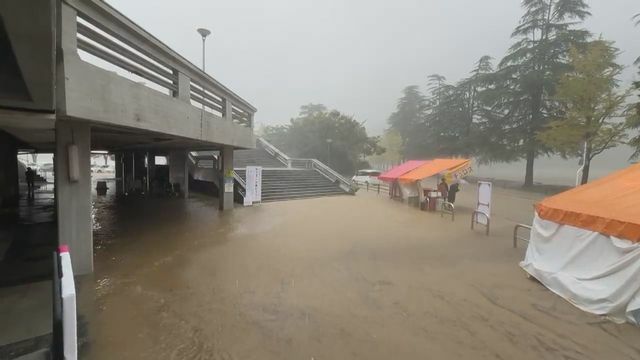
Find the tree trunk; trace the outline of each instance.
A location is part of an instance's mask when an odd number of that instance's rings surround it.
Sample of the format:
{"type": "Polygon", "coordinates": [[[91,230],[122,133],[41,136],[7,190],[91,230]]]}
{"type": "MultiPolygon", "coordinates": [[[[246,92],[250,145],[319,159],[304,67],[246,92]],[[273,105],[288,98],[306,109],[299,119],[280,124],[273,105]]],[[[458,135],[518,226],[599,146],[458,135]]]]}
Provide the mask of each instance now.
{"type": "Polygon", "coordinates": [[[529,187],[533,186],[534,165],[535,157],[535,150],[531,149],[527,151],[526,156],[526,169],[525,176],[524,187],[529,187]]]}
{"type": "Polygon", "coordinates": [[[582,173],[581,182],[582,185],[587,183],[588,181],[589,176],[590,166],[592,147],[590,143],[587,143],[586,149],[586,153],[584,156],[584,161],[582,173]]]}

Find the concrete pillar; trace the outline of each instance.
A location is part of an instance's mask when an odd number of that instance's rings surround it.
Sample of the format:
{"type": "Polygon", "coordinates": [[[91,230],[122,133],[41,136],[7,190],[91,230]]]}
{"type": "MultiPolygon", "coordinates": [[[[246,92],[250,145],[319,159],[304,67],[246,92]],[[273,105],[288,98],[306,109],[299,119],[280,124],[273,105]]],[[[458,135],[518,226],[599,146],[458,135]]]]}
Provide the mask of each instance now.
{"type": "Polygon", "coordinates": [[[56,125],[55,181],[58,225],[58,243],[69,245],[74,273],[79,275],[93,272],[93,249],[91,207],[91,170],[90,166],[91,134],[90,126],[82,122],[65,121],[59,120],[56,125]],[[72,143],[77,146],[77,157],[78,179],[70,179],[70,162],[69,147],[72,143]]]}
{"type": "Polygon", "coordinates": [[[221,163],[221,179],[219,182],[219,208],[221,211],[228,210],[232,210],[234,206],[233,173],[233,147],[229,146],[225,146],[220,152],[219,159],[221,163]]]}
{"type": "Polygon", "coordinates": [[[173,96],[181,100],[186,102],[190,102],[191,95],[190,84],[191,86],[190,78],[184,74],[175,70],[173,74],[177,76],[177,80],[176,84],[177,90],[173,90],[173,96]]]}
{"type": "Polygon", "coordinates": [[[120,196],[124,194],[124,174],[123,153],[119,152],[115,154],[115,170],[116,182],[115,186],[116,190],[116,196],[120,196]]]}
{"type": "Polygon", "coordinates": [[[4,132],[0,131],[0,208],[5,207],[14,207],[18,205],[19,199],[19,179],[17,153],[17,145],[15,139],[10,135],[4,132]]]}
{"type": "Polygon", "coordinates": [[[169,175],[171,184],[179,183],[182,192],[184,197],[187,198],[189,194],[188,181],[188,175],[187,156],[188,152],[184,150],[178,150],[174,151],[171,151],[169,155],[169,175]]]}

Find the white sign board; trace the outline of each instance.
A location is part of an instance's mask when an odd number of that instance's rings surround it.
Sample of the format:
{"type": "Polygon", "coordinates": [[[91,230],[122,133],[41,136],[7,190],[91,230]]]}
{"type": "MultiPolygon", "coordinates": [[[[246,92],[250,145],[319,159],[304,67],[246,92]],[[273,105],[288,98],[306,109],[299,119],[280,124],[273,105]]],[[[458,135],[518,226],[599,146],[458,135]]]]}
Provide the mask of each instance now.
{"type": "Polygon", "coordinates": [[[64,355],[65,359],[73,360],[77,359],[77,329],[76,306],[76,296],[73,272],[68,247],[64,245],[59,247],[60,253],[60,265],[62,271],[61,284],[62,311],[64,355]]]}
{"type": "Polygon", "coordinates": [[[255,183],[254,184],[253,202],[261,202],[262,190],[262,167],[256,167],[255,183]]]}
{"type": "Polygon", "coordinates": [[[256,202],[261,202],[261,196],[262,174],[262,167],[251,166],[247,166],[245,174],[246,174],[246,185],[244,203],[245,206],[249,206],[256,202]]]}
{"type": "MultiPolygon", "coordinates": [[[[492,182],[478,181],[477,202],[477,206],[476,210],[481,212],[485,214],[490,217],[491,213],[492,182]]],[[[476,222],[485,225],[489,222],[486,216],[476,214],[476,222]]]]}

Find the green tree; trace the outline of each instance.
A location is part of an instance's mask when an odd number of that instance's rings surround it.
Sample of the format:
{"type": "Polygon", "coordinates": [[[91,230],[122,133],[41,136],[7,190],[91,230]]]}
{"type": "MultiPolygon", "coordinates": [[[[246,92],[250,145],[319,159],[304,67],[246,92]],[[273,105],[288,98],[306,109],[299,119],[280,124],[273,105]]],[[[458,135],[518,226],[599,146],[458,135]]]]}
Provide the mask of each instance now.
{"type": "Polygon", "coordinates": [[[281,150],[285,152],[289,151],[289,145],[287,140],[288,138],[289,125],[268,125],[260,128],[260,135],[276,147],[281,150]]]}
{"type": "Polygon", "coordinates": [[[385,150],[385,152],[381,154],[371,156],[367,159],[375,166],[377,164],[392,165],[396,165],[402,162],[404,158],[402,150],[402,138],[398,132],[392,129],[387,129],[382,136],[379,143],[385,150]]]}
{"type": "Polygon", "coordinates": [[[590,15],[586,2],[582,0],[523,0],[522,5],[525,11],[518,25],[512,34],[512,38],[517,39],[499,65],[500,80],[506,83],[502,87],[505,92],[499,103],[510,108],[499,110],[504,114],[509,114],[510,118],[509,135],[516,138],[519,145],[513,150],[526,160],[525,186],[532,186],[534,176],[534,162],[538,155],[551,151],[538,140],[536,134],[543,129],[556,109],[554,97],[557,81],[569,68],[567,62],[568,48],[584,41],[590,35],[587,31],[574,28],[590,15]]]}
{"type": "Polygon", "coordinates": [[[430,136],[428,141],[431,145],[430,152],[434,155],[461,156],[472,156],[478,154],[478,148],[482,143],[478,137],[478,124],[487,108],[482,95],[487,86],[487,78],[493,71],[492,58],[488,56],[483,56],[476,63],[469,77],[463,79],[454,85],[450,85],[444,82],[445,78],[438,75],[430,77],[429,89],[431,89],[428,109],[426,118],[430,136]]]}
{"type": "Polygon", "coordinates": [[[325,105],[321,104],[317,104],[309,103],[309,104],[301,106],[299,113],[299,118],[311,117],[315,116],[319,114],[326,113],[328,110],[325,105]]]}
{"type": "MultiPolygon", "coordinates": [[[[640,100],[639,101],[630,105],[628,110],[627,119],[627,124],[630,128],[635,129],[640,129],[640,100]]],[[[629,145],[636,149],[631,158],[636,158],[640,157],[640,135],[630,138],[629,145]]],[[[637,81],[632,84],[632,89],[638,96],[640,98],[640,81],[637,81]]],[[[636,26],[640,26],[640,13],[633,17],[636,26]]],[[[634,64],[640,66],[640,57],[638,57],[634,64]]]]}
{"type": "Polygon", "coordinates": [[[569,59],[573,70],[564,75],[559,83],[555,97],[561,105],[561,115],[549,123],[537,136],[540,141],[564,156],[580,156],[584,158],[583,170],[581,184],[587,184],[591,160],[606,150],[623,143],[626,139],[626,124],[616,119],[625,101],[626,94],[617,92],[618,80],[622,67],[616,63],[618,52],[611,43],[603,40],[592,41],[585,49],[580,50],[576,48],[571,49],[569,59]]]}
{"type": "Polygon", "coordinates": [[[367,156],[383,154],[384,148],[379,145],[380,137],[369,137],[364,126],[351,116],[345,115],[336,110],[328,111],[324,105],[310,104],[301,107],[299,118],[292,119],[288,125],[267,127],[263,133],[265,138],[294,157],[319,159],[342,174],[352,174],[359,168],[368,166],[363,159],[367,156]]]}
{"type": "Polygon", "coordinates": [[[388,122],[390,129],[396,131],[400,136],[402,140],[402,154],[404,158],[408,158],[414,156],[418,153],[417,148],[421,144],[421,139],[418,131],[424,127],[424,120],[426,105],[426,98],[420,91],[418,86],[414,85],[405,88],[402,92],[402,96],[398,101],[395,112],[390,115],[388,122]]]}

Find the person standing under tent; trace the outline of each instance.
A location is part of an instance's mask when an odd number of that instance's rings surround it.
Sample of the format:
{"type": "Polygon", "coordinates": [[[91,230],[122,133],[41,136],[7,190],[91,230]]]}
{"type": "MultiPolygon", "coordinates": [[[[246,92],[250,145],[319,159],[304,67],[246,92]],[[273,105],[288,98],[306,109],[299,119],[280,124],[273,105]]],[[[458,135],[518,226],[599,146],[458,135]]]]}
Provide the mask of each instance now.
{"type": "Polygon", "coordinates": [[[456,194],[459,190],[459,184],[458,182],[454,182],[449,188],[449,190],[447,200],[450,203],[455,203],[456,195],[456,194]]]}
{"type": "Polygon", "coordinates": [[[444,177],[443,177],[438,185],[438,188],[437,188],[440,193],[443,200],[444,201],[446,201],[448,197],[449,187],[444,177]]]}

